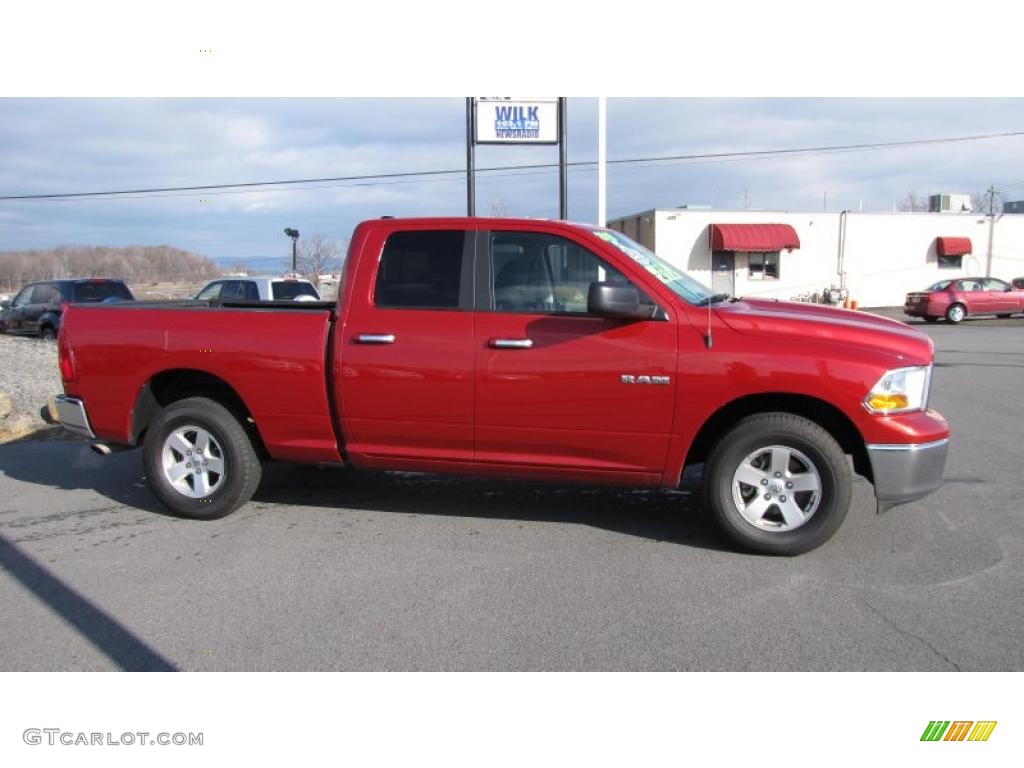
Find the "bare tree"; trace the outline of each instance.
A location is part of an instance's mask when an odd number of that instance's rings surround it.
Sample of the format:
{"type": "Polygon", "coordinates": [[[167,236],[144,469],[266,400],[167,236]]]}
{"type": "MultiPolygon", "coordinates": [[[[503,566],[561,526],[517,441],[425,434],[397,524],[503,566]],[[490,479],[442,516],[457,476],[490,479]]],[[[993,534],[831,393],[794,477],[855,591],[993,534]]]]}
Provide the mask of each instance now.
{"type": "Polygon", "coordinates": [[[221,272],[210,258],[164,245],[156,246],[63,246],[46,250],[0,252],[0,286],[4,291],[16,290],[26,282],[65,277],[117,277],[132,283],[162,281],[201,280],[219,276],[221,272]]]}
{"type": "Polygon", "coordinates": [[[995,215],[999,215],[1002,211],[1003,203],[1003,198],[1001,192],[985,190],[987,191],[972,193],[970,196],[972,210],[987,214],[990,212],[990,204],[995,215]]]}
{"type": "Polygon", "coordinates": [[[491,195],[489,205],[489,212],[492,217],[503,218],[511,217],[513,211],[511,202],[506,198],[500,195],[491,195]]]}
{"type": "Polygon", "coordinates": [[[897,205],[898,210],[904,212],[927,212],[929,209],[929,201],[927,195],[918,195],[915,190],[911,190],[897,205]]]}
{"type": "Polygon", "coordinates": [[[316,233],[300,242],[297,260],[298,269],[317,286],[319,282],[320,275],[326,272],[337,260],[342,251],[338,243],[329,239],[322,234],[316,233]]]}

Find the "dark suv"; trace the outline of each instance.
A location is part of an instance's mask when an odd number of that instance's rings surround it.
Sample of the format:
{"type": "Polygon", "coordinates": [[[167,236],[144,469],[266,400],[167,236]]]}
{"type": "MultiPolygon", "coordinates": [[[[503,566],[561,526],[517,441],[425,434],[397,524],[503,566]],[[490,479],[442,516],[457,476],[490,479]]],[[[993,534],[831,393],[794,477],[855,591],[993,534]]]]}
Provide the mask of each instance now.
{"type": "Polygon", "coordinates": [[[54,339],[60,327],[61,315],[65,304],[75,302],[131,301],[135,299],[123,281],[104,278],[88,278],[84,279],[60,279],[32,283],[24,287],[13,300],[0,303],[0,332],[27,335],[36,335],[45,339],[54,339]]]}

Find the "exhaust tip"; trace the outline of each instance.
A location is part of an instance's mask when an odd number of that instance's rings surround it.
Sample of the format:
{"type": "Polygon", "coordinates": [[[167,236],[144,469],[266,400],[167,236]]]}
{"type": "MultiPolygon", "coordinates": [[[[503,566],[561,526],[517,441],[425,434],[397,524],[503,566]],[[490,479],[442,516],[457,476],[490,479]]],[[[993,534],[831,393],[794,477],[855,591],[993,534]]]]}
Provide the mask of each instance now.
{"type": "Polygon", "coordinates": [[[100,455],[105,456],[112,454],[111,448],[107,445],[102,443],[92,443],[90,447],[95,452],[100,455]]]}

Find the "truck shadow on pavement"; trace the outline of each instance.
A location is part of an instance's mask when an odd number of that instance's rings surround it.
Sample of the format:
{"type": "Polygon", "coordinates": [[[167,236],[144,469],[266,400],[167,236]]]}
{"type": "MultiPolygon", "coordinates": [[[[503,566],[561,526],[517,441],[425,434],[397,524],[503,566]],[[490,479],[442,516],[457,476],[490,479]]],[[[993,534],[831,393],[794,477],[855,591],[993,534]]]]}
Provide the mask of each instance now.
{"type": "Polygon", "coordinates": [[[545,484],[514,480],[458,477],[412,473],[376,473],[275,464],[265,466],[262,484],[248,507],[262,514],[280,504],[336,509],[339,514],[360,510],[420,516],[458,517],[585,525],[622,534],[717,551],[736,551],[703,516],[696,488],[677,491],[655,489],[545,484]]]}
{"type": "MultiPolygon", "coordinates": [[[[403,473],[373,473],[271,462],[265,466],[263,480],[253,499],[231,517],[274,514],[286,516],[308,507],[336,510],[339,515],[358,510],[418,515],[578,524],[638,537],[719,551],[736,550],[702,515],[697,491],[693,489],[676,491],[611,487],[552,485],[500,479],[483,479],[403,473]]],[[[102,457],[91,452],[87,443],[66,441],[25,441],[0,445],[0,476],[56,489],[92,491],[120,505],[162,516],[174,516],[150,493],[144,478],[140,451],[133,450],[102,457]]]]}

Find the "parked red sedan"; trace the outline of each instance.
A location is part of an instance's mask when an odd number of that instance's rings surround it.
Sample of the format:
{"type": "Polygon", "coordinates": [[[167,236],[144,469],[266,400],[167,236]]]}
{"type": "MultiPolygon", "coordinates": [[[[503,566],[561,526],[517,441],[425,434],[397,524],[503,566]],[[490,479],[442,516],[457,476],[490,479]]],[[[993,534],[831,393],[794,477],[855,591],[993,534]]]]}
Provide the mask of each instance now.
{"type": "Polygon", "coordinates": [[[933,322],[943,317],[950,323],[959,323],[968,315],[994,314],[999,317],[1008,317],[1015,313],[1024,312],[1024,283],[1018,286],[1016,281],[1011,285],[1002,280],[987,277],[942,280],[930,286],[926,291],[907,294],[904,308],[905,314],[933,322]]]}

